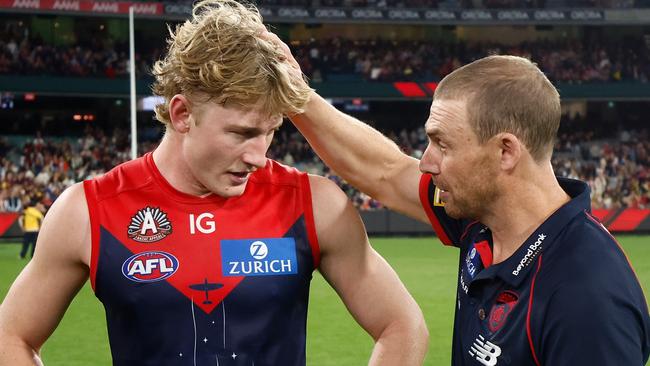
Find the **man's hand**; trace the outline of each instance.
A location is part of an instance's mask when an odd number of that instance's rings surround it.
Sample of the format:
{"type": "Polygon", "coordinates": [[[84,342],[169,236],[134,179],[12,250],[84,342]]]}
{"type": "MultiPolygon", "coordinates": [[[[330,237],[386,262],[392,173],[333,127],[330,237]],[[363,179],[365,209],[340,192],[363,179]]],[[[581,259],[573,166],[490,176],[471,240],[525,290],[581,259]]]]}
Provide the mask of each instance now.
{"type": "Polygon", "coordinates": [[[277,48],[281,50],[285,57],[285,61],[292,67],[292,69],[299,73],[302,78],[302,72],[298,63],[291,53],[291,52],[287,44],[285,43],[275,34],[266,30],[260,33],[260,38],[268,41],[275,45],[277,48]]]}

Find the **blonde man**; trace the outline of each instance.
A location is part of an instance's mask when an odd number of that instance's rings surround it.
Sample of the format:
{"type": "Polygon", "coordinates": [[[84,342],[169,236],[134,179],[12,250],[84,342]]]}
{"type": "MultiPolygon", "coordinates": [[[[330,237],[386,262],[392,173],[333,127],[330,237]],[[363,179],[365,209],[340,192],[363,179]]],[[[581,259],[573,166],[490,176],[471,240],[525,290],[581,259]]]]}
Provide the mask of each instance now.
{"type": "MultiPolygon", "coordinates": [[[[459,272],[452,354],[452,365],[576,366],[581,365],[645,365],[650,351],[650,319],[646,302],[638,281],[622,250],[607,230],[590,215],[589,187],[583,182],[555,177],[550,161],[561,114],[559,93],[534,63],[526,59],[512,56],[490,56],[467,65],[446,76],[437,87],[425,127],[430,142],[420,161],[403,154],[395,144],[367,125],[338,111],[314,94],[302,113],[293,116],[292,120],[327,164],[350,183],[393,209],[432,225],[443,244],[460,248],[459,272]]],[[[287,48],[271,33],[265,37],[283,46],[293,67],[298,69],[287,48]]]]}
{"type": "Polygon", "coordinates": [[[101,177],[69,188],[54,204],[44,222],[35,257],[18,278],[0,308],[0,365],[40,364],[39,349],[56,326],[71,299],[88,277],[97,297],[104,304],[114,365],[304,365],[306,320],[309,286],[313,271],[317,268],[335,289],[356,320],[377,341],[369,362],[373,365],[421,365],[426,348],[427,331],[419,308],[388,264],[369,246],[361,221],[344,194],[327,179],[306,175],[264,157],[275,131],[281,126],[283,114],[301,112],[311,92],[299,73],[290,72],[281,50],[259,36],[263,28],[258,11],[231,1],[204,1],[196,5],[191,19],[172,31],[167,57],[155,64],[155,92],[166,99],[156,110],[157,118],[166,125],[166,133],[156,151],[120,166],[101,177]]]}

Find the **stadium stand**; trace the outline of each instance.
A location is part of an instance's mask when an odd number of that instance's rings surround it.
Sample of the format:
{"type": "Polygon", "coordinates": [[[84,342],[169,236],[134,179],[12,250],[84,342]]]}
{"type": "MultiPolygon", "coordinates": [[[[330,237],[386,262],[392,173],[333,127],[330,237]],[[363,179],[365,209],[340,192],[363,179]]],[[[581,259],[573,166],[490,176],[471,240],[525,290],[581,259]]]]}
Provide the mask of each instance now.
{"type": "MultiPolygon", "coordinates": [[[[494,43],[440,42],[369,40],[350,40],[337,37],[326,39],[292,42],[294,52],[305,74],[314,82],[329,81],[377,81],[386,82],[410,80],[421,81],[438,81],[455,69],[476,59],[492,54],[512,54],[529,58],[537,63],[552,81],[575,83],[632,81],[646,83],[650,78],[650,55],[642,37],[626,38],[623,42],[617,41],[571,39],[567,40],[526,42],[512,46],[494,43]]],[[[92,76],[110,78],[126,78],[128,74],[128,45],[108,38],[94,38],[66,45],[49,44],[39,37],[23,35],[14,23],[6,23],[4,31],[0,31],[0,74],[21,75],[52,75],[76,77],[92,76]]],[[[136,55],[137,73],[143,77],[148,75],[152,64],[159,57],[163,44],[150,48],[150,53],[136,55]]]]}
{"type": "MultiPolygon", "coordinates": [[[[23,203],[32,198],[39,199],[48,207],[66,187],[74,183],[104,173],[116,165],[129,159],[129,146],[127,132],[116,128],[110,135],[103,130],[88,127],[84,135],[77,140],[67,139],[56,141],[37,136],[19,146],[8,146],[7,140],[2,144],[7,152],[0,168],[0,188],[4,203],[0,211],[13,211],[11,200],[18,196],[23,203]]],[[[606,137],[582,132],[563,133],[558,140],[553,162],[556,173],[560,176],[582,179],[588,181],[592,188],[593,209],[618,209],[623,208],[650,209],[650,147],[649,130],[621,131],[619,136],[606,137]]],[[[357,191],[326,168],[299,133],[286,128],[277,134],[268,155],[272,158],[305,171],[326,176],[338,184],[348,194],[355,205],[362,210],[371,210],[383,208],[380,203],[357,191]]],[[[415,130],[388,131],[388,136],[406,152],[418,159],[426,147],[426,136],[420,127],[415,130]]],[[[150,151],[157,145],[154,141],[140,144],[139,150],[143,152],[150,151]]]]}
{"type": "MultiPolygon", "coordinates": [[[[620,20],[635,13],[629,9],[649,6],[650,1],[639,0],[259,0],[265,18],[278,19],[274,29],[288,40],[302,68],[322,95],[337,99],[348,112],[361,111],[361,119],[374,122],[408,154],[419,158],[427,145],[423,129],[403,121],[424,121],[423,115],[383,116],[389,107],[368,106],[366,98],[429,101],[437,81],[452,71],[473,60],[491,54],[513,54],[532,58],[560,89],[564,100],[579,100],[585,110],[593,109],[593,100],[650,100],[650,36],[645,25],[618,26],[620,20]],[[316,9],[342,9],[344,18],[339,24],[320,23],[316,9]],[[369,21],[354,17],[354,10],[377,10],[379,18],[369,21]],[[391,16],[417,15],[417,22],[432,14],[432,24],[411,23],[407,20],[391,16]],[[524,14],[523,24],[501,24],[501,20],[524,14]],[[478,21],[483,30],[496,30],[495,34],[476,32],[478,21]],[[575,8],[594,8],[595,12],[568,11],[575,8]],[[306,12],[282,12],[290,8],[310,9],[306,12]],[[540,20],[537,16],[564,16],[556,22],[553,17],[540,20]],[[524,12],[499,13],[498,10],[519,9],[524,12]],[[552,9],[548,13],[530,9],[552,9]],[[438,8],[443,12],[425,13],[438,8]],[[371,95],[356,95],[360,90],[371,95]],[[402,90],[399,83],[408,82],[402,90]],[[605,27],[597,26],[605,19],[605,27]]],[[[104,15],[93,17],[77,16],[89,11],[85,0],[74,1],[80,8],[50,9],[43,3],[29,10],[12,11],[28,3],[5,4],[0,20],[0,111],[8,122],[0,126],[0,212],[9,212],[33,196],[49,205],[68,185],[104,172],[128,158],[127,105],[124,92],[128,75],[128,42],[125,19],[104,15]],[[69,122],[72,114],[98,118],[80,135],[69,122]],[[47,137],[23,137],[40,130],[47,137]],[[80,98],[105,100],[85,103],[80,98]],[[35,98],[48,103],[24,102],[35,98]],[[57,101],[52,95],[68,94],[57,101]]],[[[602,219],[610,212],[624,209],[650,209],[648,130],[636,123],[605,127],[620,115],[603,122],[594,110],[585,117],[564,117],[553,162],[558,175],[585,179],[592,185],[594,209],[603,210],[602,219]]],[[[149,71],[164,47],[165,20],[172,24],[181,20],[189,0],[160,2],[137,1],[143,6],[155,5],[155,16],[138,20],[136,27],[136,70],[140,97],[148,93],[149,71]]],[[[340,185],[362,211],[385,211],[380,203],[355,190],[324,166],[297,132],[287,127],[278,134],[268,156],[310,172],[327,176],[340,185]]],[[[160,134],[154,129],[150,111],[142,108],[139,112],[140,133],[140,153],[153,149],[160,134]]],[[[117,7],[114,15],[124,17],[124,7],[117,7]]]]}

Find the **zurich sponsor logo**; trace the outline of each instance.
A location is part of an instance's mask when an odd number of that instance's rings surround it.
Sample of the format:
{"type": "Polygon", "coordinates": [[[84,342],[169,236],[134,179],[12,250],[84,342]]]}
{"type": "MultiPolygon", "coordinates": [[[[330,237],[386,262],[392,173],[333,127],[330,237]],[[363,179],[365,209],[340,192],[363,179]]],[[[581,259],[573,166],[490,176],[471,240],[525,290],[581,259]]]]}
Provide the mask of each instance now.
{"type": "Polygon", "coordinates": [[[541,249],[543,242],[547,236],[544,234],[539,234],[537,240],[529,246],[524,257],[520,261],[516,269],[512,271],[512,275],[518,276],[522,269],[529,265],[531,261],[535,258],[541,249]]]}
{"type": "Polygon", "coordinates": [[[297,270],[296,247],[294,238],[268,238],[264,239],[236,240],[221,240],[222,264],[224,276],[255,276],[296,274],[297,270]]]}
{"type": "Polygon", "coordinates": [[[253,258],[259,260],[261,260],[267,257],[268,253],[268,248],[266,244],[264,242],[260,241],[256,241],[251,244],[250,249],[250,253],[253,258]]]}
{"type": "Polygon", "coordinates": [[[123,275],[130,280],[136,282],[154,282],[163,280],[173,275],[177,270],[179,266],[179,260],[171,254],[160,251],[151,251],[136,254],[130,257],[123,263],[122,270],[123,275]]]}

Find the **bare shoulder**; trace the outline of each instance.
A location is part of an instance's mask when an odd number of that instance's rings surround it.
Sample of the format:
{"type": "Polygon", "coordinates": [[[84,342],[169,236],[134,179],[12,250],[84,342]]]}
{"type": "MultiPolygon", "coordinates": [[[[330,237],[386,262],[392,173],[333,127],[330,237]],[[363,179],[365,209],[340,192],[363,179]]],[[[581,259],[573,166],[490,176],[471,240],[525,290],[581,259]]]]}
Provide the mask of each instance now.
{"type": "Polygon", "coordinates": [[[67,189],[59,196],[45,216],[39,236],[37,251],[46,252],[50,255],[56,254],[63,255],[74,261],[79,260],[88,266],[90,257],[90,243],[91,239],[90,222],[83,183],[77,183],[67,189]]]}
{"type": "Polygon", "coordinates": [[[325,177],[309,175],[312,194],[312,201],[315,225],[322,254],[326,254],[342,247],[351,245],[355,243],[362,245],[367,243],[367,239],[365,229],[358,213],[346,195],[335,183],[325,177]]]}
{"type": "Polygon", "coordinates": [[[331,211],[336,211],[339,213],[344,210],[349,201],[348,198],[338,185],[329,179],[321,176],[309,175],[309,178],[315,215],[317,214],[323,218],[334,218],[335,212],[331,211]]]}

